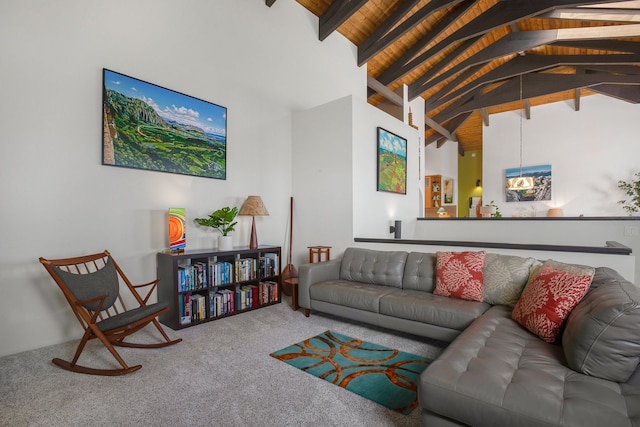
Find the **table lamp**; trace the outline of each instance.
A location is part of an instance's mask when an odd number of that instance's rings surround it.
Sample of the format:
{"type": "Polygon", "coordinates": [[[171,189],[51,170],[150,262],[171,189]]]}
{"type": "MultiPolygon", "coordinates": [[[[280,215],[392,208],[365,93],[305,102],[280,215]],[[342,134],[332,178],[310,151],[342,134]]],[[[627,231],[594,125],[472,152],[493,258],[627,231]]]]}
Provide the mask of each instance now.
{"type": "Polygon", "coordinates": [[[269,214],[260,196],[251,195],[247,198],[239,210],[238,215],[247,216],[252,216],[252,225],[250,242],[249,249],[256,249],[258,246],[258,244],[255,221],[255,216],[268,216],[269,214]]]}

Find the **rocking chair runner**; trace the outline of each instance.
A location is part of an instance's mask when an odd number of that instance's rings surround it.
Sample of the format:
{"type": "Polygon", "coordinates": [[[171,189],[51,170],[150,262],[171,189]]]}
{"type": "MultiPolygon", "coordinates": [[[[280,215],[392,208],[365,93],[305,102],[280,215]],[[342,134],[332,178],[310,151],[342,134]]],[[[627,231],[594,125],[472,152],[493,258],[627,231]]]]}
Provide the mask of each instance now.
{"type": "Polygon", "coordinates": [[[167,303],[157,303],[146,305],[159,280],[139,285],[133,285],[107,250],[96,254],[64,259],[50,260],[40,257],[40,261],[61,289],[77,318],[85,331],[71,362],[55,358],[52,362],[62,368],[76,372],[98,375],[123,375],[140,369],[142,365],[128,366],[113,346],[144,348],[159,348],[179,343],[182,339],[171,340],[158,322],[157,317],[169,310],[167,303]],[[99,369],[78,365],[78,360],[87,342],[95,338],[99,339],[116,359],[123,368],[114,369],[99,369]],[[138,344],[123,341],[126,337],[145,327],[148,323],[153,323],[165,340],[151,344],[138,344]],[[131,310],[127,310],[120,288],[120,277],[139,306],[131,310]],[[138,289],[149,287],[144,298],[138,293],[138,289]]]}

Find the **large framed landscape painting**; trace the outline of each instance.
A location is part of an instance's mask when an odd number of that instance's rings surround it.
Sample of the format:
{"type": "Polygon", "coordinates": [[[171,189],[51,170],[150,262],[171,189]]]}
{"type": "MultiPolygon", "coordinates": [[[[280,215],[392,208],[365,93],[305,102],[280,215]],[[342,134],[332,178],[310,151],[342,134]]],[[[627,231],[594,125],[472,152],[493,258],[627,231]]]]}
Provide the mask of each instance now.
{"type": "Polygon", "coordinates": [[[407,140],[380,127],[377,128],[378,141],[377,184],[377,190],[402,194],[406,194],[407,164],[407,140]]]}
{"type": "Polygon", "coordinates": [[[552,182],[551,165],[540,165],[538,166],[533,166],[513,168],[506,169],[505,174],[505,185],[510,178],[516,178],[520,176],[527,177],[533,177],[534,181],[534,187],[530,189],[518,190],[512,190],[506,187],[506,202],[523,202],[534,201],[551,200],[551,186],[552,182]]]}
{"type": "Polygon", "coordinates": [[[115,166],[180,174],[226,180],[227,118],[227,108],[106,69],[103,70],[103,164],[115,166]]]}

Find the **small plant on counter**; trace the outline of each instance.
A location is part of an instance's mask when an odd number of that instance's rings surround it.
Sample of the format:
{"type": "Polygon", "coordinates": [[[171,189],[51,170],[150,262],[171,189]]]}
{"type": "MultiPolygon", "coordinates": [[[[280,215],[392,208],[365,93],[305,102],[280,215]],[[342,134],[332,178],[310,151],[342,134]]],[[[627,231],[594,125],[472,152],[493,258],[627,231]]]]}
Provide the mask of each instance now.
{"type": "Polygon", "coordinates": [[[486,206],[490,206],[495,208],[495,213],[491,216],[494,217],[498,218],[502,217],[502,215],[499,210],[498,206],[495,204],[494,200],[491,200],[489,204],[486,206]]]}
{"type": "Polygon", "coordinates": [[[237,221],[234,221],[238,213],[238,208],[236,207],[231,208],[227,206],[219,209],[210,214],[208,218],[195,218],[195,222],[200,225],[212,228],[219,231],[223,236],[227,236],[229,232],[233,232],[237,221]]]}

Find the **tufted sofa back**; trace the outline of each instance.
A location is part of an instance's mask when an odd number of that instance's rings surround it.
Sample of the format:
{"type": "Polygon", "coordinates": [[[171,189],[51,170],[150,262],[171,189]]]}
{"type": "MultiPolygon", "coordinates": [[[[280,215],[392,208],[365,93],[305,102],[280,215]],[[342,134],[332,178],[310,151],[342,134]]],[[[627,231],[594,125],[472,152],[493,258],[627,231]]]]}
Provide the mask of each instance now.
{"type": "Polygon", "coordinates": [[[388,286],[402,288],[403,274],[407,258],[407,252],[397,251],[379,251],[360,248],[347,248],[342,258],[340,270],[340,279],[370,284],[388,286]]]}
{"type": "Polygon", "coordinates": [[[436,267],[436,253],[431,253],[411,252],[408,255],[403,278],[403,288],[407,289],[423,291],[432,293],[435,287],[436,267]]]}

